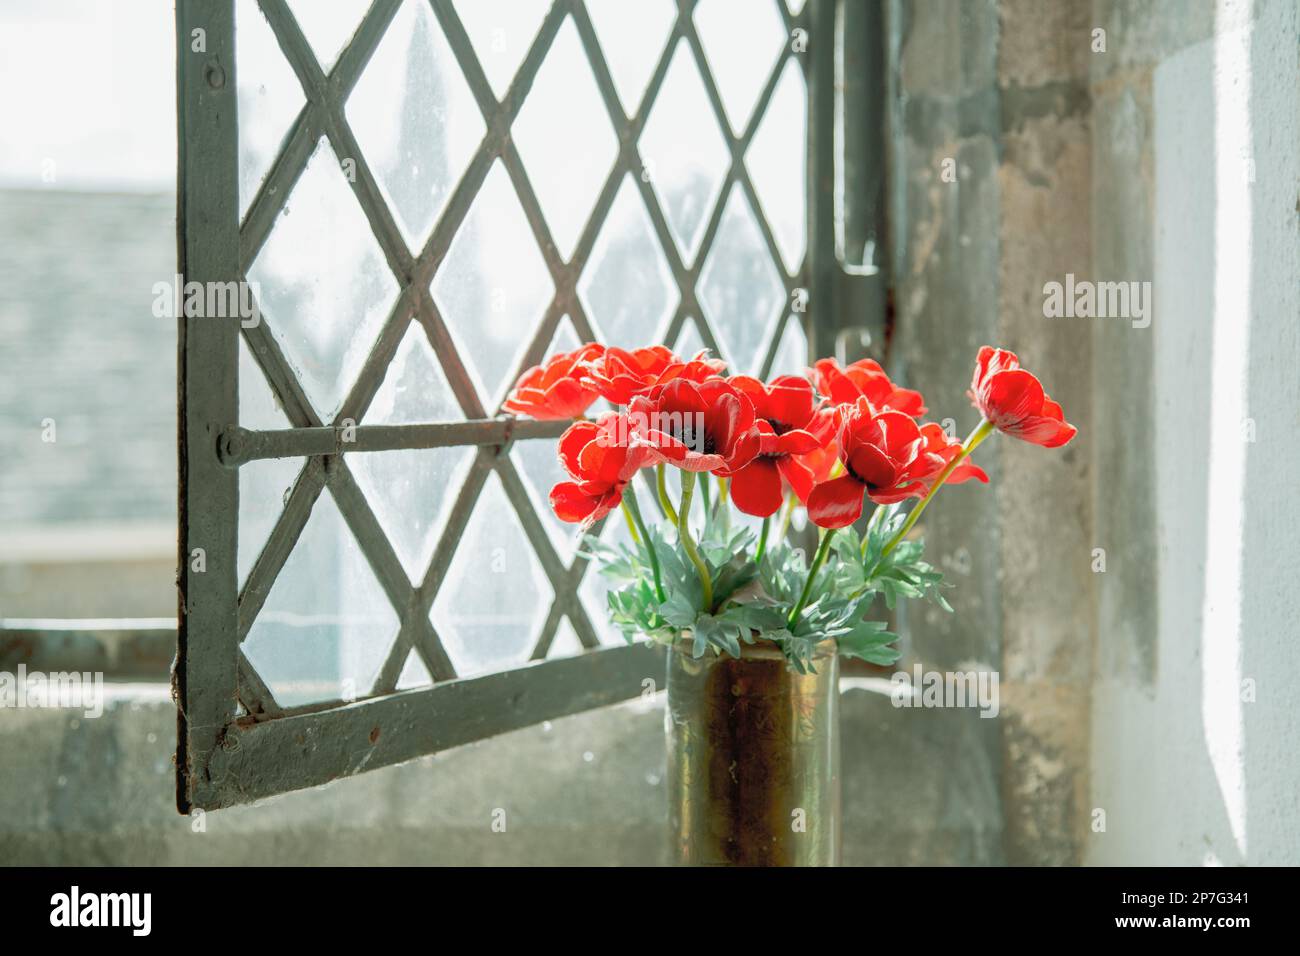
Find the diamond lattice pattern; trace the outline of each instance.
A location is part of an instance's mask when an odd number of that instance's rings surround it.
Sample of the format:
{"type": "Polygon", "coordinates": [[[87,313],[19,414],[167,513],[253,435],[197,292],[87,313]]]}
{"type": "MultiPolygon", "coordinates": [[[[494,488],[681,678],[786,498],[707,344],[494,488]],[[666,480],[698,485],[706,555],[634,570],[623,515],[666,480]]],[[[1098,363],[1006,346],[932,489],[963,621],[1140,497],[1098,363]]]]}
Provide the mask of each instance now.
{"type": "MultiPolygon", "coordinates": [[[[793,371],[802,366],[807,340],[788,304],[804,273],[806,70],[788,41],[802,5],[769,0],[654,0],[543,4],[541,0],[403,1],[398,4],[266,4],[239,0],[240,203],[247,278],[256,284],[264,324],[240,350],[241,425],[257,429],[425,424],[493,416],[515,375],[544,355],[590,336],[628,347],[656,338],[687,350],[710,347],[743,372],[793,371]]],[[[258,460],[242,467],[238,575],[250,610],[243,625],[243,661],[256,675],[240,691],[282,708],[392,693],[622,641],[603,621],[603,582],[583,572],[573,532],[547,512],[546,491],[559,476],[550,442],[519,442],[509,455],[490,456],[469,446],[348,453],[334,469],[299,458],[258,460]]]]}

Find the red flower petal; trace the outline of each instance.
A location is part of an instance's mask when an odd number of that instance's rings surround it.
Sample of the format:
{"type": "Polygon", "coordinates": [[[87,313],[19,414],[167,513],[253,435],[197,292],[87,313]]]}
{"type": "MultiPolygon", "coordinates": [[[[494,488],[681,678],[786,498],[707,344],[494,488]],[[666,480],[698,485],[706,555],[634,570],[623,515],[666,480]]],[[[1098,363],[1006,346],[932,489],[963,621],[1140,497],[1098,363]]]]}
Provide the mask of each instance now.
{"type": "Polygon", "coordinates": [[[924,403],[924,398],[921,392],[915,390],[895,387],[885,400],[885,404],[889,407],[902,412],[911,416],[920,416],[925,414],[928,410],[924,403]]]}
{"type": "Polygon", "coordinates": [[[767,392],[766,387],[762,381],[751,376],[741,375],[735,375],[726,380],[733,388],[749,397],[758,417],[766,417],[763,413],[763,405],[765,401],[767,392]]]}
{"type": "Polygon", "coordinates": [[[1031,416],[1002,430],[1009,435],[1031,443],[1050,448],[1059,447],[1069,442],[1077,432],[1076,427],[1047,416],[1031,416]]]}
{"type": "Polygon", "coordinates": [[[945,481],[945,484],[959,484],[970,479],[974,479],[986,484],[989,482],[989,477],[983,469],[969,460],[965,460],[954,469],[945,481]]]}
{"type": "Polygon", "coordinates": [[[651,396],[657,410],[671,413],[676,412],[690,414],[704,414],[708,412],[709,405],[702,391],[702,386],[685,379],[673,379],[651,396]]]}
{"type": "Polygon", "coordinates": [[[925,484],[920,481],[884,489],[868,492],[868,496],[875,504],[894,504],[913,497],[922,497],[928,490],[925,484]]]}
{"type": "Polygon", "coordinates": [[[860,360],[842,369],[834,359],[823,359],[814,364],[814,373],[819,391],[836,404],[852,404],[864,396],[878,409],[889,408],[913,416],[923,415],[927,411],[921,393],[914,390],[899,388],[876,361],[868,359],[860,360]]]}
{"type": "Polygon", "coordinates": [[[894,410],[885,410],[874,416],[875,422],[884,432],[884,447],[892,457],[905,454],[911,445],[921,438],[921,432],[914,419],[906,413],[894,410]]]}
{"type": "Polygon", "coordinates": [[[818,390],[836,404],[854,403],[861,394],[856,385],[847,378],[834,359],[820,359],[814,365],[814,373],[816,377],[818,390]]]}
{"type": "Polygon", "coordinates": [[[598,504],[598,500],[584,493],[575,482],[564,482],[553,487],[550,494],[550,503],[556,515],[563,521],[571,523],[583,522],[594,513],[598,504]]]}
{"type": "Polygon", "coordinates": [[[783,456],[777,460],[777,466],[781,475],[793,490],[800,501],[806,504],[809,496],[815,484],[814,471],[800,458],[792,456],[783,456]]]}
{"type": "Polygon", "coordinates": [[[726,462],[727,469],[734,470],[745,466],[759,455],[761,451],[761,439],[758,430],[751,427],[751,429],[743,433],[733,446],[726,462]]]}
{"type": "Polygon", "coordinates": [[[797,455],[808,454],[821,447],[824,443],[812,434],[801,429],[796,429],[779,436],[774,436],[769,443],[765,442],[765,450],[770,446],[772,454],[787,455],[797,455]]]}
{"type": "Polygon", "coordinates": [[[984,345],[979,351],[970,394],[973,403],[994,426],[1013,437],[1046,447],[1058,447],[1069,442],[1077,432],[1076,427],[1064,421],[1062,407],[1048,396],[1036,376],[1021,367],[1016,354],[984,345]]]}
{"type": "Polygon", "coordinates": [[[748,406],[739,395],[723,393],[713,398],[707,411],[704,416],[704,434],[713,439],[714,446],[718,449],[729,448],[733,442],[733,438],[752,424],[752,406],[748,406]]]}
{"type": "Polygon", "coordinates": [[[809,496],[807,504],[808,518],[822,528],[842,528],[851,525],[862,515],[865,488],[851,476],[845,475],[816,486],[809,496]]]}
{"type": "Polygon", "coordinates": [[[804,428],[814,414],[817,400],[813,388],[806,380],[791,376],[783,376],[772,383],[767,392],[765,407],[759,412],[760,416],[796,428],[804,428]]]}
{"type": "Polygon", "coordinates": [[[579,452],[579,465],[582,477],[588,480],[601,482],[607,485],[616,483],[627,455],[627,448],[614,445],[609,437],[603,433],[588,444],[579,452]]]}
{"type": "Polygon", "coordinates": [[[566,471],[575,479],[582,477],[583,471],[580,461],[580,456],[583,448],[596,439],[599,430],[595,422],[579,421],[570,426],[559,439],[558,450],[559,458],[566,471]]]}
{"type": "Polygon", "coordinates": [[[546,416],[533,414],[543,421],[548,417],[554,419],[578,418],[583,415],[594,401],[597,394],[573,378],[561,378],[551,385],[544,397],[546,416]]]}
{"type": "Polygon", "coordinates": [[[1045,397],[1041,384],[1033,374],[1023,369],[1013,369],[996,373],[985,380],[978,393],[980,412],[997,427],[1003,430],[1029,417],[1040,413],[1045,397]]]}
{"type": "Polygon", "coordinates": [[[886,488],[892,486],[898,478],[898,468],[894,460],[878,447],[870,444],[861,444],[854,449],[846,460],[846,464],[858,481],[875,488],[886,488]]]}
{"type": "Polygon", "coordinates": [[[780,509],[783,499],[781,475],[774,460],[766,458],[758,458],[731,476],[730,497],[739,510],[747,514],[759,517],[768,517],[780,509]]]}
{"type": "Polygon", "coordinates": [[[503,406],[509,411],[541,420],[559,420],[580,417],[595,400],[598,394],[594,385],[588,382],[590,362],[604,354],[604,346],[592,343],[573,351],[552,356],[542,365],[531,367],[521,375],[503,406]]]}

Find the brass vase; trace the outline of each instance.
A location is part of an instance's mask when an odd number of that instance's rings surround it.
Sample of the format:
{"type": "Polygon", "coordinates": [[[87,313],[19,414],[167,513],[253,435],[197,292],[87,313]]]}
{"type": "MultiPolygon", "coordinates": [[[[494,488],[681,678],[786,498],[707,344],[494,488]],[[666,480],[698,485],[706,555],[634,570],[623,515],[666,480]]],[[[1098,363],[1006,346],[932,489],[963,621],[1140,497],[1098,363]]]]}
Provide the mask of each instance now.
{"type": "Polygon", "coordinates": [[[688,639],[676,643],[669,652],[667,681],[668,783],[673,860],[680,865],[788,866],[839,865],[841,850],[841,818],[838,659],[831,641],[815,659],[816,673],[799,674],[790,670],[780,649],[769,641],[743,646],[740,659],[708,653],[697,661],[691,654],[692,642],[688,639]]]}

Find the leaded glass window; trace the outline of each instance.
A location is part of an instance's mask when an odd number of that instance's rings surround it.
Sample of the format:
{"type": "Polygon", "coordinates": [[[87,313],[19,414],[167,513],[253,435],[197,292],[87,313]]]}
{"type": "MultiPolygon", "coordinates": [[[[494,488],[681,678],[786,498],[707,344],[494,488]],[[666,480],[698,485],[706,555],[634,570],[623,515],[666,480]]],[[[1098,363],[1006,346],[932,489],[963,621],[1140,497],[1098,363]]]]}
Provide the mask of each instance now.
{"type": "MultiPolygon", "coordinates": [[[[799,372],[808,360],[810,90],[809,12],[783,0],[350,0],[326,4],[296,0],[181,1],[177,12],[181,131],[181,258],[188,279],[246,280],[257,293],[258,322],[187,319],[182,341],[184,619],[177,687],[183,706],[181,806],[220,806],[380,765],[535,720],[632,696],[657,673],[653,648],[629,646],[605,623],[603,590],[545,498],[558,473],[552,424],[517,422],[499,411],[512,380],[545,355],[589,339],[627,346],[664,342],[684,353],[708,347],[745,373],[799,372]],[[494,699],[505,715],[484,719],[480,711],[494,699]]],[[[623,533],[612,520],[599,533],[623,533]]]]}

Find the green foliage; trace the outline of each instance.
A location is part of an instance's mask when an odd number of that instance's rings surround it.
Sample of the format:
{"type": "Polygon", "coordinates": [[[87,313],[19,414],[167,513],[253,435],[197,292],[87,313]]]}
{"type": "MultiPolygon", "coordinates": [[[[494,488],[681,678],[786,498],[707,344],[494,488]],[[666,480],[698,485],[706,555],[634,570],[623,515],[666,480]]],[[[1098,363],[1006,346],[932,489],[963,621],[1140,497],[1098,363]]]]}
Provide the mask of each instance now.
{"type": "Polygon", "coordinates": [[[819,644],[833,639],[839,654],[886,666],[898,660],[897,635],[887,630],[884,621],[868,620],[879,595],[891,610],[900,598],[930,598],[948,611],[952,610],[940,592],[942,575],[922,559],[923,545],[918,541],[901,543],[887,556],[883,548],[906,518],[896,506],[872,524],[864,539],[851,529],[842,529],[832,541],[829,559],[819,571],[806,607],[793,624],[788,621],[808,577],[808,556],[785,542],[772,542],[760,565],[754,561],[756,537],[748,528],[730,528],[723,508],[709,511],[697,545],[713,582],[713,605],[702,608],[703,592],[697,572],[669,523],[650,524],[647,540],[613,546],[588,536],[584,550],[611,584],[608,600],[610,618],[630,642],[639,634],[669,645],[689,631],[695,638],[693,652],[697,658],[709,653],[739,655],[743,644],[762,638],[780,645],[792,669],[802,673],[813,671],[819,644]],[[665,600],[658,599],[650,568],[649,547],[658,558],[665,600]]]}
{"type": "Polygon", "coordinates": [[[953,611],[940,590],[945,586],[942,574],[922,558],[924,546],[920,540],[902,541],[887,555],[883,554],[885,546],[906,520],[906,514],[897,506],[889,506],[880,519],[872,522],[864,538],[859,536],[851,529],[846,529],[834,540],[834,549],[838,560],[835,565],[835,588],[853,594],[880,593],[889,609],[895,608],[899,598],[920,599],[929,598],[946,611],[953,611]]]}
{"type": "MultiPolygon", "coordinates": [[[[891,644],[898,636],[888,631],[884,622],[864,620],[873,607],[875,594],[870,591],[851,590],[842,586],[836,565],[829,562],[820,571],[812,591],[813,596],[793,626],[784,630],[782,645],[792,667],[802,673],[813,669],[812,660],[817,644],[825,640],[835,640],[840,654],[887,665],[898,659],[899,653],[891,644]]],[[[793,608],[806,581],[808,570],[806,557],[802,550],[781,544],[765,556],[760,574],[764,591],[777,600],[787,615],[793,608]]]]}
{"type": "Polygon", "coordinates": [[[729,530],[711,523],[699,548],[714,583],[712,607],[702,608],[703,593],[698,574],[677,541],[666,541],[659,525],[648,527],[650,542],[610,545],[588,536],[585,552],[597,562],[599,569],[613,584],[608,597],[610,618],[630,642],[639,633],[669,644],[684,631],[691,631],[696,638],[694,652],[698,658],[711,649],[739,655],[741,642],[754,643],[756,631],[765,635],[784,624],[783,610],[753,586],[759,573],[752,556],[756,538],[748,529],[729,530]],[[648,548],[652,545],[659,560],[665,600],[660,603],[653,587],[648,548]]]}

